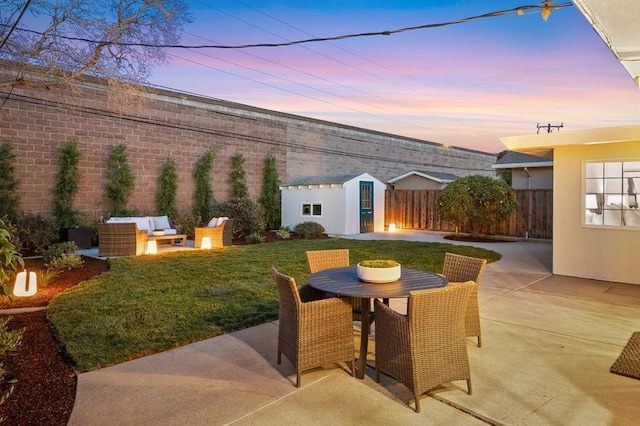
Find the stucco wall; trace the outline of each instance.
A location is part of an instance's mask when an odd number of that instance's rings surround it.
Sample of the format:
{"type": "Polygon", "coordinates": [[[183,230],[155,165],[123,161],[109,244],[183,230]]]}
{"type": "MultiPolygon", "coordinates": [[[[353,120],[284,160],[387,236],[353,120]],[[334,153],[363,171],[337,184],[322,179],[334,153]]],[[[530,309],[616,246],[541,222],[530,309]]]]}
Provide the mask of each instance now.
{"type": "Polygon", "coordinates": [[[539,168],[528,168],[528,172],[522,169],[512,169],[512,187],[517,190],[538,189],[553,189],[553,167],[541,167],[539,168]]]}
{"type": "Polygon", "coordinates": [[[637,270],[637,260],[640,247],[640,229],[588,228],[581,223],[584,210],[582,199],[583,183],[583,161],[592,160],[640,160],[640,141],[632,142],[559,147],[555,147],[554,160],[554,207],[553,270],[555,274],[634,284],[640,284],[640,275],[637,270]]]}
{"type": "Polygon", "coordinates": [[[341,187],[286,189],[282,189],[282,225],[292,228],[297,224],[307,221],[311,221],[316,222],[322,225],[327,233],[331,235],[340,235],[346,233],[347,222],[348,218],[345,214],[346,206],[346,188],[341,187]],[[320,217],[314,216],[302,216],[302,203],[322,204],[322,214],[320,217]]]}
{"type": "Polygon", "coordinates": [[[412,175],[405,178],[394,183],[394,189],[401,190],[436,190],[443,189],[446,185],[438,182],[415,175],[412,175]]]}
{"type": "Polygon", "coordinates": [[[135,178],[135,190],[128,207],[143,213],[154,213],[158,176],[163,161],[170,156],[176,161],[178,176],[178,203],[180,210],[191,210],[194,187],[193,171],[196,161],[209,147],[213,148],[216,154],[212,172],[212,184],[217,202],[229,199],[230,187],[228,183],[231,156],[239,152],[244,155],[250,197],[256,201],[261,191],[264,160],[269,153],[275,155],[280,179],[284,181],[301,176],[368,172],[385,181],[409,169],[418,168],[450,172],[460,175],[482,173],[493,176],[494,155],[471,150],[444,147],[438,144],[376,132],[218,100],[160,90],[150,91],[142,108],[123,114],[115,113],[108,104],[104,87],[94,80],[89,80],[76,87],[41,90],[18,88],[0,91],[4,103],[0,113],[0,141],[12,141],[17,158],[15,168],[20,184],[21,207],[25,211],[49,214],[51,210],[51,193],[58,168],[56,156],[57,149],[72,138],[77,139],[81,154],[79,192],[74,202],[75,207],[90,216],[109,214],[102,202],[106,157],[114,146],[124,143],[135,178]]]}

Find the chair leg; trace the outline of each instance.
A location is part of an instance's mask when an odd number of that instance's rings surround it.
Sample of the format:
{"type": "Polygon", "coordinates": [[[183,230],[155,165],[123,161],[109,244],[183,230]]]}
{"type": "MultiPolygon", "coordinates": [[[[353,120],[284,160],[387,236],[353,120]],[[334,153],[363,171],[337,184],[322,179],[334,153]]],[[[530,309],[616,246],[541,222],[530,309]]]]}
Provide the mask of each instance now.
{"type": "Polygon", "coordinates": [[[282,352],[278,351],[277,360],[277,364],[281,364],[281,353],[282,352]]]}
{"type": "Polygon", "coordinates": [[[417,392],[414,392],[415,404],[415,412],[418,413],[420,412],[420,395],[417,394],[417,392]]]}
{"type": "Polygon", "coordinates": [[[471,379],[467,379],[467,383],[468,391],[467,393],[470,395],[472,394],[472,390],[471,379]]]}
{"type": "Polygon", "coordinates": [[[380,381],[380,372],[378,368],[375,369],[376,377],[375,375],[376,379],[376,382],[379,383],[380,381]]]}
{"type": "Polygon", "coordinates": [[[297,371],[296,376],[296,387],[300,388],[300,379],[301,375],[300,371],[297,371]]]}
{"type": "Polygon", "coordinates": [[[351,360],[350,362],[351,368],[352,377],[355,377],[355,360],[351,360]]]}
{"type": "Polygon", "coordinates": [[[478,344],[477,346],[480,347],[482,347],[482,341],[481,336],[477,336],[478,344]]]}

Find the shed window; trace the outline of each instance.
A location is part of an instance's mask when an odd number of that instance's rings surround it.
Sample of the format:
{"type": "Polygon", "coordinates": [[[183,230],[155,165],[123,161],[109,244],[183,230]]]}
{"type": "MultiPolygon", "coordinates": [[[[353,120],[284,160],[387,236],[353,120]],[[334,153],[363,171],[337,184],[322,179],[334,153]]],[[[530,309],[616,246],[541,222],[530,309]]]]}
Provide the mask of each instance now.
{"type": "Polygon", "coordinates": [[[638,196],[637,189],[640,185],[640,161],[612,161],[608,162],[586,162],[584,169],[585,182],[583,198],[584,204],[584,222],[587,227],[598,227],[602,226],[640,229],[640,209],[638,209],[638,196]]]}
{"type": "Polygon", "coordinates": [[[321,216],[322,214],[322,204],[314,204],[311,203],[307,204],[302,204],[302,215],[305,216],[321,216]]]}

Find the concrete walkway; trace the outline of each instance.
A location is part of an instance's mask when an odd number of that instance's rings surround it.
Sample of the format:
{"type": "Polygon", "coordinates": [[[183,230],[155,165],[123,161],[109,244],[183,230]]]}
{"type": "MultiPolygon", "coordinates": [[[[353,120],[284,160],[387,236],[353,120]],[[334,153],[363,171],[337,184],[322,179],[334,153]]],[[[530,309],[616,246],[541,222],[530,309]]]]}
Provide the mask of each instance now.
{"type": "MultiPolygon", "coordinates": [[[[411,393],[387,376],[379,384],[374,381],[375,373],[370,368],[364,380],[353,379],[345,368],[320,369],[302,375],[302,388],[294,387],[295,372],[284,356],[281,366],[276,363],[277,321],[191,344],[169,351],[79,375],[76,402],[69,425],[284,425],[303,424],[326,425],[473,425],[477,424],[516,425],[636,425],[640,416],[640,381],[610,373],[609,369],[634,331],[640,331],[640,286],[604,282],[551,275],[551,244],[524,242],[472,244],[500,252],[504,258],[487,266],[480,285],[480,311],[484,347],[476,348],[474,339],[468,341],[474,393],[467,396],[465,382],[456,382],[421,398],[421,414],[414,413],[411,393]]],[[[439,235],[411,233],[350,235],[342,238],[387,239],[391,238],[449,243],[439,235]]],[[[406,310],[405,304],[399,302],[391,305],[400,311],[406,310]]]]}

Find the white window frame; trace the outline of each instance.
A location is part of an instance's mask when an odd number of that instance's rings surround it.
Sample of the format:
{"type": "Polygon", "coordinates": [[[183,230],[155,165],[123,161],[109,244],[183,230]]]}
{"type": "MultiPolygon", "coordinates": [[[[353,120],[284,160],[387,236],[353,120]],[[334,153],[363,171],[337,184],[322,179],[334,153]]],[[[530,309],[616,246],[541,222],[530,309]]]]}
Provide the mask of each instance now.
{"type": "Polygon", "coordinates": [[[302,216],[305,217],[322,217],[323,215],[323,203],[319,202],[302,202],[301,205],[300,211],[302,216]],[[304,210],[305,206],[309,206],[310,210],[310,214],[305,214],[304,210]],[[320,214],[314,214],[316,207],[320,209],[320,214]]]}
{"type": "Polygon", "coordinates": [[[582,177],[582,225],[587,228],[602,229],[617,229],[629,231],[640,231],[640,209],[638,205],[640,198],[640,159],[610,159],[606,160],[583,160],[582,177]],[[634,195],[634,186],[636,190],[634,195]]]}

